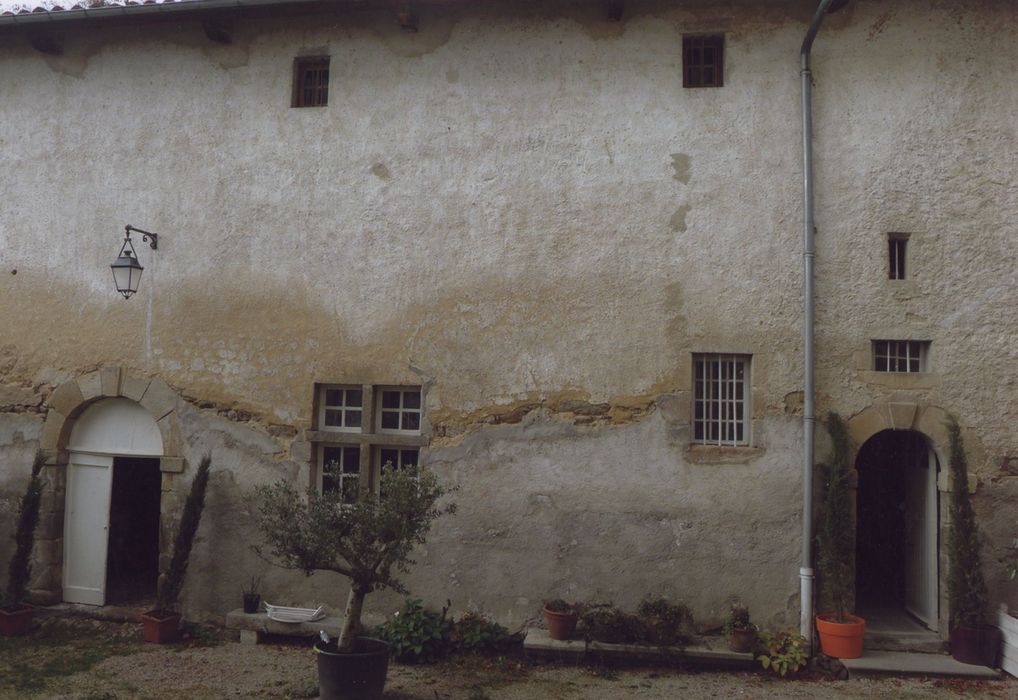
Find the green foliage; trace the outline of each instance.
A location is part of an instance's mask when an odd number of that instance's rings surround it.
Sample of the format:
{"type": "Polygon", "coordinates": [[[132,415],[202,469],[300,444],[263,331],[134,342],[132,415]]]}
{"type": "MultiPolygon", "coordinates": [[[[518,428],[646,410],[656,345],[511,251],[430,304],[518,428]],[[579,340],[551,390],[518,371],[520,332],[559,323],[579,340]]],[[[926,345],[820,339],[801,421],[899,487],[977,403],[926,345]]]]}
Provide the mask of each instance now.
{"type": "Polygon", "coordinates": [[[377,628],[376,634],[391,645],[391,655],[397,660],[410,663],[431,663],[447,655],[450,649],[450,638],[453,625],[451,621],[446,619],[448,604],[438,613],[424,609],[421,599],[406,598],[402,610],[394,614],[393,618],[377,628]]]}
{"type": "Polygon", "coordinates": [[[545,603],[545,609],[551,612],[563,614],[578,612],[578,606],[571,604],[560,598],[556,598],[545,603]]]}
{"type": "Polygon", "coordinates": [[[159,587],[157,605],[160,611],[173,611],[177,609],[179,598],[183,585],[195,536],[199,526],[204,506],[211,461],[210,455],[205,455],[201,460],[192,482],[184,507],[174,546],[173,555],[166,578],[159,587]]]}
{"type": "Polygon", "coordinates": [[[451,633],[450,640],[457,650],[469,652],[494,652],[503,650],[514,640],[505,627],[479,613],[470,611],[465,613],[454,623],[451,633]]]}
{"type": "Polygon", "coordinates": [[[32,463],[30,480],[22,497],[18,514],[16,531],[14,536],[16,547],[9,564],[8,583],[5,595],[0,603],[13,606],[24,602],[31,574],[31,556],[36,528],[38,524],[42,492],[44,484],[41,474],[45,461],[42,451],[37,451],[32,463]]]}
{"type": "MultiPolygon", "coordinates": [[[[387,464],[382,471],[380,490],[382,497],[370,494],[353,504],[343,503],[341,494],[334,492],[319,494],[312,489],[304,497],[286,480],[257,488],[253,496],[257,514],[257,522],[271,549],[271,555],[285,567],[301,570],[309,576],[318,570],[334,571],[351,579],[353,595],[361,599],[371,591],[386,587],[406,593],[396,574],[409,572],[413,547],[424,543],[433,520],[443,514],[455,512],[455,504],[436,505],[446,492],[432,472],[412,465],[397,469],[387,464]]],[[[359,608],[354,606],[352,618],[344,626],[344,631],[360,628],[359,608]]],[[[353,641],[342,634],[339,648],[353,641]]]]}
{"type": "MultiPolygon", "coordinates": [[[[1006,565],[1006,573],[1009,579],[1014,580],[1018,575],[1018,555],[1006,565]]],[[[1018,551],[1018,537],[1012,542],[1012,549],[1018,551]]]]}
{"type": "Polygon", "coordinates": [[[586,607],[580,619],[586,631],[588,637],[597,641],[608,643],[638,643],[644,639],[644,632],[642,622],[634,615],[626,613],[609,603],[602,604],[592,604],[586,607]]]}
{"type": "Polygon", "coordinates": [[[457,621],[446,617],[450,602],[438,613],[425,609],[420,599],[406,598],[402,610],[394,614],[393,618],[377,628],[374,633],[380,638],[390,643],[392,656],[398,660],[410,663],[431,663],[454,652],[488,653],[503,650],[514,641],[507,629],[477,612],[467,612],[457,621]]]}
{"type": "Polygon", "coordinates": [[[642,639],[647,642],[662,646],[670,646],[687,642],[692,631],[693,617],[688,607],[682,603],[671,603],[663,598],[648,598],[641,602],[637,610],[637,614],[642,626],[642,639]]]}
{"type": "Polygon", "coordinates": [[[981,569],[980,545],[978,529],[968,489],[968,467],[959,425],[953,415],[947,422],[950,455],[949,462],[951,491],[950,498],[950,523],[947,538],[949,568],[947,586],[950,609],[950,623],[952,628],[960,626],[977,627],[983,622],[987,606],[988,593],[981,569]]]}
{"type": "Polygon", "coordinates": [[[770,670],[783,677],[789,673],[795,673],[808,662],[808,641],[796,633],[788,631],[774,633],[761,633],[760,638],[760,647],[757,659],[765,670],[770,670]]]}
{"type": "Polygon", "coordinates": [[[756,630],[756,625],[751,622],[748,608],[740,605],[733,605],[725,619],[724,626],[724,632],[726,636],[730,636],[733,630],[756,630]]]}
{"type": "Polygon", "coordinates": [[[854,593],[855,542],[850,495],[848,454],[849,450],[849,440],[845,424],[837,413],[832,412],[828,415],[827,426],[833,445],[830,464],[820,464],[820,476],[822,492],[817,538],[817,562],[820,578],[820,601],[822,608],[833,607],[838,622],[845,622],[854,593]]]}

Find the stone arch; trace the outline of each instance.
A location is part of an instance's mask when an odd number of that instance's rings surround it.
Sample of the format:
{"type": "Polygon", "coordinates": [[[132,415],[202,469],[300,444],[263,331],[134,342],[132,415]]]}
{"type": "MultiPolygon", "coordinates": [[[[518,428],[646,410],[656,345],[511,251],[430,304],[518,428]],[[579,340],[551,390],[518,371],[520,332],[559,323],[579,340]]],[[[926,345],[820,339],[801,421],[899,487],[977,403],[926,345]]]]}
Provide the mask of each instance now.
{"type": "MultiPolygon", "coordinates": [[[[159,378],[148,378],[122,367],[103,367],[60,384],[51,394],[46,404],[47,410],[40,439],[40,448],[45,456],[48,487],[44,492],[34,552],[33,568],[35,576],[31,584],[31,598],[39,604],[53,604],[62,600],[63,530],[69,441],[77,419],[92,405],[104,399],[121,398],[135,402],[147,412],[155,422],[162,439],[163,451],[159,462],[162,478],[163,504],[161,508],[161,533],[167,532],[172,519],[167,506],[176,502],[176,475],[185,470],[177,409],[180,398],[170,386],[159,378]]],[[[160,552],[165,554],[170,543],[160,534],[160,552]]]]}
{"type": "MultiPolygon", "coordinates": [[[[941,466],[937,484],[939,516],[938,525],[940,542],[944,542],[947,534],[948,518],[947,507],[944,495],[949,489],[946,467],[948,437],[946,425],[950,414],[941,407],[925,405],[917,402],[899,402],[890,401],[872,405],[848,419],[846,425],[850,440],[851,489],[854,515],[857,511],[858,485],[857,462],[860,450],[867,441],[885,430],[904,431],[914,431],[924,436],[930,449],[935,453],[941,466]]],[[[942,640],[947,638],[949,613],[946,589],[947,562],[944,547],[940,547],[939,562],[939,598],[938,633],[942,640]]],[[[966,435],[967,447],[981,454],[981,449],[973,442],[970,446],[966,435]]]]}

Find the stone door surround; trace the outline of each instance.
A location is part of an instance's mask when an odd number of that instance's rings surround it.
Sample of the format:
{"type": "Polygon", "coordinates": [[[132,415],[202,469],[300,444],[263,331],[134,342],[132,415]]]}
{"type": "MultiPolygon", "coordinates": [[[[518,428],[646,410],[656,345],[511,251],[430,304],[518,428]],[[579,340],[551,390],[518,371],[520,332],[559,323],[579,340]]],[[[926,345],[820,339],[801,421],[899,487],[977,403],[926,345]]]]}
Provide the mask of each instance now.
{"type": "Polygon", "coordinates": [[[39,523],[33,555],[33,579],[30,584],[30,599],[38,604],[52,604],[62,601],[63,534],[66,487],[67,445],[76,420],[91,404],[106,398],[125,398],[137,403],[151,415],[160,431],[164,453],[160,460],[160,469],[163,473],[160,523],[160,571],[164,571],[168,562],[169,536],[179,496],[176,492],[178,477],[185,469],[177,412],[179,395],[161,379],[147,377],[126,368],[109,366],[82,375],[57,386],[47,401],[47,412],[40,438],[40,448],[46,458],[45,476],[47,485],[43,493],[39,523]]]}

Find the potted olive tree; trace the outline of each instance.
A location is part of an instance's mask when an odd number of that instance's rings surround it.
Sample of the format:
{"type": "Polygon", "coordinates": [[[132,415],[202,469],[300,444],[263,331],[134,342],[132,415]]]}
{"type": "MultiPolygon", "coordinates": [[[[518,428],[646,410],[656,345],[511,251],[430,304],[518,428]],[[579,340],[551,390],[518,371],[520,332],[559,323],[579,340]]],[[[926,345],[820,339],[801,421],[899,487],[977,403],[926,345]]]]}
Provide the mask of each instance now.
{"type": "Polygon", "coordinates": [[[1000,632],[998,628],[985,624],[988,602],[988,593],[981,567],[981,550],[978,528],[968,488],[968,467],[959,425],[953,415],[947,422],[949,443],[950,501],[950,522],[947,537],[948,571],[947,590],[950,609],[950,640],[952,657],[963,663],[993,665],[1000,643],[1000,632]]]}
{"type": "Polygon", "coordinates": [[[833,445],[831,458],[828,464],[820,465],[822,493],[817,541],[817,560],[820,577],[821,604],[829,611],[816,616],[817,628],[823,653],[836,658],[858,658],[862,654],[865,620],[849,612],[854,596],[854,562],[855,542],[850,493],[848,456],[849,440],[846,427],[840,416],[833,412],[828,415],[827,426],[833,445]]]}
{"type": "Polygon", "coordinates": [[[157,596],[157,608],[142,614],[144,641],[161,644],[175,641],[179,634],[179,624],[181,617],[179,610],[179,598],[183,585],[194,540],[202,515],[210,470],[211,458],[206,454],[201,460],[192,482],[185,504],[175,541],[172,559],[167,573],[159,582],[157,596]]]}
{"type": "Polygon", "coordinates": [[[366,493],[354,504],[345,504],[339,492],[320,494],[311,489],[305,497],[286,479],[256,489],[254,496],[259,526],[271,550],[271,557],[287,568],[302,570],[308,577],[316,571],[335,571],[351,581],[339,642],[316,643],[321,698],[326,699],[370,700],[381,697],[387,672],[389,651],[386,642],[362,636],[360,619],[366,594],[386,587],[403,593],[407,591],[395,576],[408,571],[413,547],[424,542],[433,520],[442,514],[455,512],[455,504],[437,504],[446,491],[432,472],[412,466],[397,469],[388,464],[382,470],[380,494],[366,493]]]}
{"type": "Polygon", "coordinates": [[[44,484],[41,474],[45,461],[42,451],[37,451],[32,464],[30,480],[22,497],[18,513],[16,531],[14,536],[16,547],[11,559],[8,572],[8,585],[0,603],[0,636],[19,636],[27,633],[31,627],[33,615],[33,607],[25,602],[31,571],[31,556],[36,528],[38,523],[42,492],[44,484]]]}

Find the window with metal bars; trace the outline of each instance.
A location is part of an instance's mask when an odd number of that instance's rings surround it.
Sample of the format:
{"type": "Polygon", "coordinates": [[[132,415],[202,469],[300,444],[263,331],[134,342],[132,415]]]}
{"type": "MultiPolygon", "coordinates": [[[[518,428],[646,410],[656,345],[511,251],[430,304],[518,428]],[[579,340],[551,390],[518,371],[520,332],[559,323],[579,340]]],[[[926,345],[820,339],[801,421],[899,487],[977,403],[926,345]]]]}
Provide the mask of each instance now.
{"type": "Polygon", "coordinates": [[[311,107],[326,106],[328,102],[329,72],[329,57],[303,57],[295,59],[294,66],[294,78],[293,107],[311,107]]]}
{"type": "Polygon", "coordinates": [[[694,399],[693,440],[698,443],[714,445],[748,445],[750,441],[750,424],[749,381],[751,357],[744,355],[716,354],[696,354],[693,361],[694,381],[694,399]]]}
{"type": "Polygon", "coordinates": [[[896,280],[901,280],[906,278],[906,251],[908,239],[907,235],[899,234],[889,234],[888,239],[888,271],[889,279],[896,280]]]}
{"type": "Polygon", "coordinates": [[[715,36],[683,36],[683,87],[687,88],[710,87],[723,87],[723,71],[724,35],[715,36]]]}
{"type": "Polygon", "coordinates": [[[927,357],[929,341],[889,340],[872,340],[873,354],[873,369],[878,372],[890,372],[913,373],[926,371],[927,357]]]}

